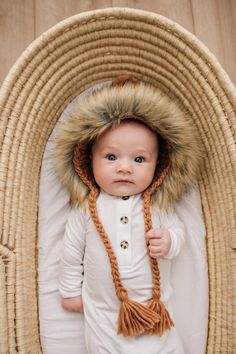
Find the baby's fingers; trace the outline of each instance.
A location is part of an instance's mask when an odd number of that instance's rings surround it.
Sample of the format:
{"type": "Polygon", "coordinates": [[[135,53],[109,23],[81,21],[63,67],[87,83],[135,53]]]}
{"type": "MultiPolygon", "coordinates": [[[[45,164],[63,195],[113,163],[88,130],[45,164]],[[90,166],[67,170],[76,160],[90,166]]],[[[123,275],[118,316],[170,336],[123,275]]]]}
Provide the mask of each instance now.
{"type": "Polygon", "coordinates": [[[161,246],[159,245],[149,245],[149,252],[151,257],[155,259],[159,259],[159,258],[163,257],[163,250],[161,246]]]}
{"type": "Polygon", "coordinates": [[[156,238],[161,238],[163,236],[162,231],[163,230],[158,228],[156,229],[152,229],[147,232],[145,236],[147,240],[149,240],[153,238],[155,239],[156,238]]]}

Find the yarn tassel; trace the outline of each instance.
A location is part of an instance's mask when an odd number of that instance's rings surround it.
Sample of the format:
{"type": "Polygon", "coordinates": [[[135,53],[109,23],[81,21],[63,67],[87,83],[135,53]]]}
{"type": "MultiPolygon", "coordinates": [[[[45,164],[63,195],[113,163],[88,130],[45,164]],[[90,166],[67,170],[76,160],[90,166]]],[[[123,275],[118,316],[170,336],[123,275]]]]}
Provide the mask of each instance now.
{"type": "Polygon", "coordinates": [[[125,299],[121,304],[118,320],[118,328],[117,333],[122,334],[126,337],[127,336],[135,336],[140,335],[144,333],[150,333],[160,320],[160,316],[154,311],[146,306],[129,299],[125,299]]]}
{"type": "Polygon", "coordinates": [[[174,323],[171,318],[168,311],[163,303],[159,300],[155,298],[152,298],[149,303],[149,308],[160,316],[160,321],[155,324],[153,328],[151,333],[154,334],[158,334],[156,335],[162,336],[166,331],[172,329],[170,328],[174,326],[174,323]]]}

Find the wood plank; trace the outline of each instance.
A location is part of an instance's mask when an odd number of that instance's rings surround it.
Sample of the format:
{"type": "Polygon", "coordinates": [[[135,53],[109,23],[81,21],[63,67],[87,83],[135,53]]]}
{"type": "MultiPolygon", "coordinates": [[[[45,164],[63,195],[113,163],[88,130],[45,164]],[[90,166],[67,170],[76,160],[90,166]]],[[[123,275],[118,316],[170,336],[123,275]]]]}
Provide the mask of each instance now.
{"type": "Polygon", "coordinates": [[[155,12],[160,14],[178,23],[183,26],[190,31],[193,32],[194,28],[193,23],[192,13],[191,0],[132,0],[112,0],[112,6],[123,7],[138,8],[143,10],[155,12]]]}
{"type": "Polygon", "coordinates": [[[31,41],[43,32],[62,20],[68,17],[84,11],[113,6],[123,6],[137,8],[158,13],[175,21],[193,33],[214,53],[228,73],[234,83],[236,83],[236,14],[236,0],[132,0],[86,0],[82,1],[74,0],[0,0],[0,41],[1,45],[0,60],[0,84],[14,62],[31,41]]]}
{"type": "Polygon", "coordinates": [[[196,35],[210,50],[217,58],[230,77],[232,81],[236,84],[236,32],[236,1],[234,0],[192,0],[192,4],[194,21],[195,31],[196,35]]]}
{"type": "Polygon", "coordinates": [[[34,0],[23,0],[19,1],[13,0],[0,0],[0,41],[1,45],[0,58],[0,84],[1,84],[9,70],[16,60],[27,46],[33,41],[35,36],[34,31],[34,0]]]}
{"type": "Polygon", "coordinates": [[[96,1],[88,0],[81,1],[75,0],[35,0],[36,24],[35,22],[36,33],[36,37],[45,31],[53,26],[60,21],[66,18],[77,14],[82,12],[102,8],[111,7],[111,0],[94,0],[96,1]]]}

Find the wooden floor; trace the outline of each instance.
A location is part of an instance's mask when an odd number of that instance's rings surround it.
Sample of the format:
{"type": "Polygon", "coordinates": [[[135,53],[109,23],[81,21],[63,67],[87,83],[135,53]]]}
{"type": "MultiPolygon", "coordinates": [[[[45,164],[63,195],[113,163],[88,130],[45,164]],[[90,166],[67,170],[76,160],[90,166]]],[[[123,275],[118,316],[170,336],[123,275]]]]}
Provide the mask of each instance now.
{"type": "Polygon", "coordinates": [[[68,17],[84,11],[107,7],[129,7],[138,8],[158,13],[167,17],[178,23],[196,35],[216,56],[232,80],[236,85],[236,0],[93,0],[0,0],[0,84],[2,83],[12,65],[18,57],[29,44],[42,33],[60,21],[68,17]]]}

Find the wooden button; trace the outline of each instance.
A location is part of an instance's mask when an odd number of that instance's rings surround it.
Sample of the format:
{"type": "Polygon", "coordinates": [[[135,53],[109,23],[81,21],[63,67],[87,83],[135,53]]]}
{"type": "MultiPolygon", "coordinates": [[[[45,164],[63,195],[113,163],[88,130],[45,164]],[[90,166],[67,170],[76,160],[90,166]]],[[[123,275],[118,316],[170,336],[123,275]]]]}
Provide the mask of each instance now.
{"type": "Polygon", "coordinates": [[[129,245],[128,241],[123,240],[120,244],[120,246],[122,249],[126,249],[130,246],[129,245]]]}
{"type": "Polygon", "coordinates": [[[123,224],[127,224],[128,222],[128,217],[126,216],[122,216],[120,219],[121,223],[123,224]]]}
{"type": "Polygon", "coordinates": [[[122,196],[122,200],[127,200],[131,197],[128,196],[122,196]]]}

